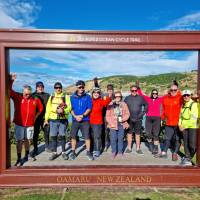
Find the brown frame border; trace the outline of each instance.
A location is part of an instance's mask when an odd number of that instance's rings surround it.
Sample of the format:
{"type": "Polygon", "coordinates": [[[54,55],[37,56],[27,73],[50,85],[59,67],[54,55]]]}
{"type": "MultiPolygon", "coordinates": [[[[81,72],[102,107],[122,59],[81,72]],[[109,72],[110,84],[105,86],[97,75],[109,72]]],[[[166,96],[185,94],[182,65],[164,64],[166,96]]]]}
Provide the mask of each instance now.
{"type": "MultiPolygon", "coordinates": [[[[80,50],[195,50],[200,51],[200,31],[190,31],[192,32],[176,31],[128,32],[112,31],[82,31],[40,30],[28,30],[6,29],[0,29],[0,106],[0,187],[45,187],[88,186],[160,186],[185,187],[200,186],[200,136],[198,133],[197,167],[147,166],[94,166],[76,167],[72,166],[67,168],[63,166],[57,167],[37,167],[33,168],[25,167],[19,169],[15,168],[7,169],[8,163],[7,159],[9,152],[7,142],[7,135],[9,120],[8,82],[7,49],[11,48],[28,49],[57,49],[80,50]]],[[[198,55],[198,90],[200,90],[200,52],[198,55]]]]}

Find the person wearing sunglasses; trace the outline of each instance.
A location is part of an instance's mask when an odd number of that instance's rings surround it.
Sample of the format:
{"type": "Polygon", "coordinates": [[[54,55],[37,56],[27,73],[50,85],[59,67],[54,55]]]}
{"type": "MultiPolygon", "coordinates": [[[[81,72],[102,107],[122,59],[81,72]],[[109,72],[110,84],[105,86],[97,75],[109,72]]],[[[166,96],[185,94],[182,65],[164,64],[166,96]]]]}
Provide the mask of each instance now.
{"type": "Polygon", "coordinates": [[[145,128],[147,139],[147,140],[149,144],[149,149],[152,153],[153,154],[158,154],[159,150],[158,146],[159,144],[159,138],[161,119],[161,110],[163,98],[163,96],[159,97],[158,95],[158,91],[157,89],[153,89],[151,92],[151,93],[150,97],[144,94],[139,86],[139,81],[137,81],[138,90],[138,94],[144,97],[148,105],[148,112],[146,113],[145,128]]]}
{"type": "Polygon", "coordinates": [[[181,93],[178,89],[178,85],[177,81],[173,81],[173,82],[170,87],[169,93],[165,96],[163,97],[162,112],[161,118],[165,123],[165,136],[164,134],[165,139],[164,143],[164,147],[162,151],[158,156],[158,157],[163,158],[167,158],[167,152],[170,146],[172,146],[171,151],[172,149],[172,161],[177,161],[178,159],[178,153],[180,146],[180,140],[178,126],[179,117],[182,104],[182,97],[181,93]]]}
{"type": "Polygon", "coordinates": [[[90,95],[85,92],[85,82],[81,80],[80,80],[76,82],[76,89],[75,93],[71,95],[70,100],[71,98],[72,112],[71,110],[72,118],[72,125],[70,134],[71,136],[72,153],[70,155],[70,160],[74,160],[77,156],[75,152],[76,148],[77,141],[77,137],[79,130],[80,130],[83,135],[85,140],[86,150],[86,156],[89,160],[93,160],[93,157],[90,151],[90,141],[91,143],[90,136],[90,125],[89,120],[90,122],[90,117],[89,115],[92,109],[92,100],[90,96],[90,95]]]}
{"type": "Polygon", "coordinates": [[[180,164],[185,166],[189,166],[192,165],[192,159],[194,156],[196,152],[197,144],[197,129],[199,126],[198,122],[199,116],[199,112],[198,103],[192,100],[191,97],[191,91],[189,90],[184,90],[182,93],[183,100],[183,104],[181,110],[179,121],[178,126],[179,124],[179,128],[183,135],[185,157],[180,164]]]}
{"type": "Polygon", "coordinates": [[[130,126],[127,132],[127,136],[128,146],[127,145],[126,153],[131,153],[132,151],[132,141],[133,133],[135,133],[136,147],[136,153],[140,155],[143,155],[143,153],[140,147],[141,146],[140,141],[140,136],[142,128],[142,122],[143,116],[147,113],[148,109],[148,105],[144,98],[142,96],[138,95],[138,89],[136,85],[132,85],[130,88],[130,90],[131,94],[125,98],[125,102],[128,106],[130,114],[129,124],[130,126]]]}
{"type": "Polygon", "coordinates": [[[43,110],[41,114],[38,117],[35,122],[34,127],[33,144],[34,148],[32,152],[31,156],[34,157],[37,155],[38,155],[38,139],[41,128],[43,132],[44,132],[45,144],[45,151],[49,152],[50,151],[49,146],[49,129],[47,129],[43,127],[44,121],[44,117],[46,109],[47,102],[50,96],[49,94],[44,91],[44,86],[43,82],[39,81],[37,82],[36,83],[36,89],[34,93],[33,92],[33,96],[39,98],[43,105],[43,110]]]}
{"type": "Polygon", "coordinates": [[[111,96],[104,96],[102,99],[101,95],[101,91],[99,87],[94,87],[92,91],[92,109],[90,114],[90,118],[91,132],[93,142],[93,156],[94,158],[98,158],[100,156],[100,152],[102,149],[102,134],[103,116],[103,108],[105,108],[111,101],[111,96]]]}
{"type": "Polygon", "coordinates": [[[54,91],[50,97],[49,97],[46,108],[45,118],[44,127],[49,124],[50,129],[51,147],[51,151],[52,151],[51,155],[49,158],[50,162],[51,161],[57,158],[59,155],[57,152],[57,139],[58,135],[60,136],[61,140],[62,154],[61,152],[62,157],[64,160],[68,160],[69,156],[65,153],[65,149],[66,139],[65,137],[68,124],[68,118],[71,111],[71,106],[70,97],[64,93],[63,93],[62,89],[62,85],[59,81],[54,84],[54,91]]]}
{"type": "Polygon", "coordinates": [[[112,159],[114,159],[115,158],[117,154],[121,157],[123,156],[123,148],[124,130],[126,129],[130,126],[129,125],[127,121],[129,119],[130,115],[128,107],[126,103],[122,101],[122,94],[120,91],[116,91],[114,94],[114,99],[107,107],[106,115],[106,119],[108,126],[110,130],[110,138],[112,153],[112,159]]]}
{"type": "Polygon", "coordinates": [[[15,130],[14,132],[16,141],[17,153],[17,160],[15,164],[15,166],[22,166],[28,159],[29,154],[30,142],[33,138],[34,126],[35,121],[40,114],[41,114],[43,110],[43,106],[39,98],[35,97],[32,96],[32,89],[29,85],[25,85],[23,88],[23,92],[22,94],[17,92],[13,90],[12,86],[14,82],[16,79],[16,74],[11,74],[10,77],[10,96],[14,103],[14,117],[13,121],[15,124],[15,130]],[[25,150],[25,156],[22,160],[21,156],[22,152],[22,146],[24,142],[25,150]]]}

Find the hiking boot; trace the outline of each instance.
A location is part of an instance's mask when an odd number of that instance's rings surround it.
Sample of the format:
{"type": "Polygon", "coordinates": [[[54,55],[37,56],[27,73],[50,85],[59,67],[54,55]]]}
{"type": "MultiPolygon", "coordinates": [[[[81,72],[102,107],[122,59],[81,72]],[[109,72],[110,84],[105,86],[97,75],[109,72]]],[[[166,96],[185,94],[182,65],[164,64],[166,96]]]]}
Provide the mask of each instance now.
{"type": "Polygon", "coordinates": [[[154,147],[152,153],[153,155],[158,154],[158,145],[154,145],[154,147]]]}
{"type": "Polygon", "coordinates": [[[75,160],[76,156],[76,154],[75,153],[71,153],[69,156],[69,160],[75,160]]]}
{"type": "Polygon", "coordinates": [[[125,152],[126,153],[131,153],[133,151],[127,148],[125,152]]]}
{"type": "Polygon", "coordinates": [[[66,153],[62,153],[62,156],[64,160],[68,160],[69,158],[69,157],[66,153]]]}
{"type": "Polygon", "coordinates": [[[50,162],[51,161],[57,158],[58,156],[58,154],[54,152],[53,152],[49,158],[50,162]]]}
{"type": "Polygon", "coordinates": [[[25,155],[23,159],[23,162],[27,162],[29,159],[28,155],[25,155]]]}
{"type": "Polygon", "coordinates": [[[178,155],[175,153],[173,153],[172,156],[172,161],[178,161],[178,155]]]}
{"type": "Polygon", "coordinates": [[[90,160],[94,160],[94,159],[90,151],[87,151],[86,156],[88,159],[88,160],[92,161],[90,160]]]}
{"type": "Polygon", "coordinates": [[[136,149],[136,153],[139,155],[144,155],[144,154],[141,149],[137,150],[136,149]]]}
{"type": "Polygon", "coordinates": [[[23,164],[23,162],[21,158],[19,159],[17,159],[16,164],[15,162],[14,166],[22,166],[23,164]]]}

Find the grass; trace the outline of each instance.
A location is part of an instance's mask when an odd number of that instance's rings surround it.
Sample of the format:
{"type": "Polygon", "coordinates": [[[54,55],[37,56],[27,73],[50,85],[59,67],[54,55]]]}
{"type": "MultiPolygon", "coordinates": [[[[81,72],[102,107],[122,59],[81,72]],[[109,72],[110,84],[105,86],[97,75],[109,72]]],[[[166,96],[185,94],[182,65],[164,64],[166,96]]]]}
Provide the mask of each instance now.
{"type": "Polygon", "coordinates": [[[76,199],[87,200],[145,200],[200,200],[200,188],[181,189],[159,188],[131,188],[123,187],[119,188],[111,187],[109,188],[76,188],[54,189],[10,189],[0,190],[0,194],[1,200],[41,200],[45,199],[52,200],[72,200],[76,199]]]}

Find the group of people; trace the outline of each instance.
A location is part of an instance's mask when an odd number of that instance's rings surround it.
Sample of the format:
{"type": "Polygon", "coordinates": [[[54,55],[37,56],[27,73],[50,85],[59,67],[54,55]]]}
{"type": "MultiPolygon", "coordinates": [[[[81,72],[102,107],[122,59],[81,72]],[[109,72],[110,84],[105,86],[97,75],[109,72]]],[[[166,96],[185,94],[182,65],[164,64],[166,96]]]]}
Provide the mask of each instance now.
{"type": "Polygon", "coordinates": [[[107,93],[103,93],[100,88],[97,79],[94,79],[94,87],[89,95],[85,90],[85,82],[81,80],[76,82],[76,90],[71,96],[67,95],[63,92],[62,84],[59,82],[54,83],[54,92],[50,95],[44,91],[44,86],[43,82],[36,82],[36,91],[32,93],[32,89],[29,85],[24,85],[22,94],[16,92],[11,88],[16,78],[16,74],[10,74],[10,96],[13,100],[15,109],[14,116],[16,145],[17,147],[17,157],[16,166],[21,166],[29,158],[30,141],[33,140],[33,148],[32,156],[38,155],[38,136],[41,129],[44,131],[45,145],[45,151],[50,153],[49,160],[53,160],[61,155],[57,152],[58,142],[58,136],[60,137],[62,150],[61,154],[64,160],[74,160],[77,156],[76,151],[78,135],[80,130],[85,140],[86,151],[86,155],[89,160],[97,159],[105,149],[106,150],[110,144],[112,153],[110,157],[114,160],[116,156],[123,158],[124,153],[132,153],[133,135],[135,136],[136,152],[139,155],[143,155],[141,144],[142,121],[145,115],[145,131],[149,149],[156,158],[166,158],[169,147],[172,152],[172,160],[177,162],[180,145],[180,136],[183,136],[185,156],[181,163],[183,165],[191,165],[193,157],[196,151],[197,133],[199,126],[199,112],[200,108],[197,97],[195,102],[189,89],[181,92],[178,88],[178,83],[175,81],[171,84],[167,94],[161,97],[158,96],[158,89],[153,89],[150,96],[145,95],[139,85],[139,81],[134,85],[130,86],[130,96],[123,98],[121,91],[115,91],[112,84],[107,85],[107,93]],[[71,152],[67,155],[66,150],[66,131],[68,127],[70,114],[72,117],[70,136],[71,152]],[[164,140],[164,146],[160,152],[159,143],[159,137],[161,125],[165,125],[164,140]],[[25,156],[22,160],[22,146],[23,142],[25,147],[25,156]],[[127,147],[124,152],[124,140],[127,139],[127,147]]]}

